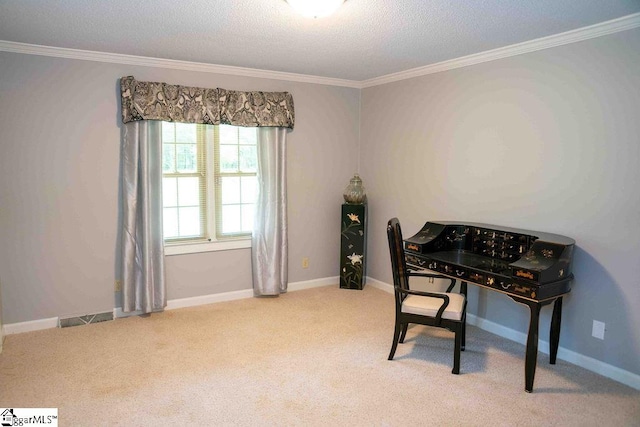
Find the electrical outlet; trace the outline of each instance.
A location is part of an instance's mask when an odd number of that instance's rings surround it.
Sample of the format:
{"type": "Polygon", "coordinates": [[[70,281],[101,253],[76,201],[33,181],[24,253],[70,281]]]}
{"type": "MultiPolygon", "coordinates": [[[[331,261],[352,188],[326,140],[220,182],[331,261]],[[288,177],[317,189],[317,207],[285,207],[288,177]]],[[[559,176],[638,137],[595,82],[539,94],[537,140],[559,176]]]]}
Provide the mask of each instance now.
{"type": "Polygon", "coordinates": [[[605,328],[605,324],[606,323],[595,320],[593,320],[592,332],[592,336],[599,339],[604,340],[605,328]]]}
{"type": "Polygon", "coordinates": [[[302,260],[302,268],[305,269],[309,267],[309,258],[307,257],[303,257],[302,260]]]}
{"type": "Polygon", "coordinates": [[[115,287],[114,285],[115,292],[121,292],[122,290],[122,284],[121,280],[116,280],[115,283],[115,287]]]}

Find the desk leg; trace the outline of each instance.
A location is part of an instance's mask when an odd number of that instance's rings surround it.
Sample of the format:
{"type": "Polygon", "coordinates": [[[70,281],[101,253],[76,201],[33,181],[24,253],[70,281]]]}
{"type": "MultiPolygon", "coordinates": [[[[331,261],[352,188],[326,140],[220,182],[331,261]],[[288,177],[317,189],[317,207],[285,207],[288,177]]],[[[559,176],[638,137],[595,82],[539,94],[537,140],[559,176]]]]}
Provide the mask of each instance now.
{"type": "MultiPolygon", "coordinates": [[[[541,302],[535,302],[530,300],[526,300],[513,295],[509,295],[513,300],[529,307],[530,311],[530,321],[526,346],[525,365],[525,392],[532,392],[537,362],[537,356],[539,333],[539,320],[541,308],[554,300],[548,300],[541,302]]],[[[561,296],[555,300],[554,311],[552,322],[551,331],[552,336],[551,341],[555,340],[556,352],[559,335],[560,326],[561,296]]],[[[555,354],[552,359],[555,361],[555,354]]],[[[551,346],[555,345],[552,342],[551,346]]]]}
{"type": "Polygon", "coordinates": [[[537,361],[538,340],[539,316],[541,308],[541,304],[537,303],[529,303],[528,305],[530,309],[530,322],[526,347],[525,368],[525,391],[529,393],[533,391],[533,386],[537,361]]]}
{"type": "Polygon", "coordinates": [[[561,326],[562,302],[563,297],[558,297],[554,303],[553,312],[551,321],[550,332],[550,364],[556,364],[556,359],[559,343],[560,330],[561,326]]]}

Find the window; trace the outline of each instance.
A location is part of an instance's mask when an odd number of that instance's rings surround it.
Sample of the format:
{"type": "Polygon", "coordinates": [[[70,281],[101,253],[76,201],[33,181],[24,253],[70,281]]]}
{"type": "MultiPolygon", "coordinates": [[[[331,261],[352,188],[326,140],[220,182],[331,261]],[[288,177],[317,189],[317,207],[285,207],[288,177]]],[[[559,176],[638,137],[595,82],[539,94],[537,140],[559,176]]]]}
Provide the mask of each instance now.
{"type": "Polygon", "coordinates": [[[163,157],[163,226],[165,243],[179,243],[215,241],[250,237],[253,225],[253,217],[257,191],[257,129],[223,125],[219,126],[162,122],[163,157]]]}
{"type": "Polygon", "coordinates": [[[207,238],[207,189],[205,128],[201,125],[162,122],[163,158],[163,228],[165,240],[203,239],[207,238]]]}
{"type": "Polygon", "coordinates": [[[221,238],[230,236],[252,234],[254,209],[257,193],[257,128],[251,128],[220,125],[215,128],[215,157],[219,161],[215,161],[216,201],[217,237],[221,238]]]}

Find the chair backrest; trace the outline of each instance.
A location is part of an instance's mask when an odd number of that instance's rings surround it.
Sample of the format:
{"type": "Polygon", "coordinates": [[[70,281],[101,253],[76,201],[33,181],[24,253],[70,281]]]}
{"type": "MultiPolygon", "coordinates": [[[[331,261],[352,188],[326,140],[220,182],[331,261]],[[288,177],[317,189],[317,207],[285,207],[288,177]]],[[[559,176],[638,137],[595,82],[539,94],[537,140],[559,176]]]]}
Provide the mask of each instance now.
{"type": "Polygon", "coordinates": [[[394,284],[394,288],[408,289],[408,280],[406,262],[404,253],[402,233],[400,224],[397,218],[393,218],[388,221],[387,231],[394,284]]]}

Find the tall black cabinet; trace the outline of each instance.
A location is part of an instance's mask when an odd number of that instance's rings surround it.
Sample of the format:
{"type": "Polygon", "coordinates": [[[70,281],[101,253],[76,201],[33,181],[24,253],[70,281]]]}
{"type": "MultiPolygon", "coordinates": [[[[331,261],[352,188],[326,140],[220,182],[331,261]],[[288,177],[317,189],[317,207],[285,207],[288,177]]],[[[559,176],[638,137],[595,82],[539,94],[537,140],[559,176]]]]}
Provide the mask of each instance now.
{"type": "Polygon", "coordinates": [[[341,244],[340,267],[340,288],[349,289],[356,289],[360,290],[364,288],[366,273],[366,247],[367,225],[367,204],[354,204],[342,203],[341,222],[341,244]]]}

